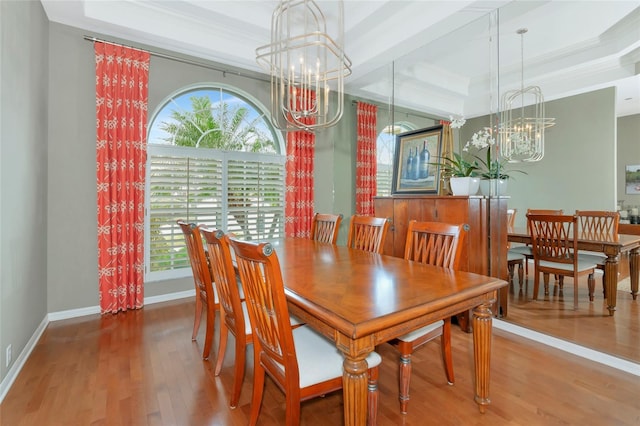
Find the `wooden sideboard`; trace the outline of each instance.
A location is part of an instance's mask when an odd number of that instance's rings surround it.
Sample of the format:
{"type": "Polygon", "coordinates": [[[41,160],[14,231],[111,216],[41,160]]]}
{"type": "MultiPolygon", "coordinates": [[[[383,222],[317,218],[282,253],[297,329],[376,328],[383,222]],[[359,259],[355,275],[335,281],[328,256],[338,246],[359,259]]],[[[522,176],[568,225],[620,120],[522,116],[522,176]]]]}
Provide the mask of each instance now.
{"type": "MultiPolygon", "coordinates": [[[[460,263],[460,270],[492,276],[508,280],[506,256],[507,246],[507,197],[457,196],[395,195],[388,197],[374,197],[375,216],[390,218],[391,223],[386,240],[383,253],[403,258],[408,223],[410,220],[443,222],[455,224],[465,223],[466,232],[460,263]]],[[[498,295],[497,305],[494,314],[505,317],[507,313],[507,303],[508,287],[504,287],[498,295]]],[[[464,324],[460,324],[463,329],[468,328],[464,324]]],[[[458,318],[465,322],[468,318],[458,318]]]]}

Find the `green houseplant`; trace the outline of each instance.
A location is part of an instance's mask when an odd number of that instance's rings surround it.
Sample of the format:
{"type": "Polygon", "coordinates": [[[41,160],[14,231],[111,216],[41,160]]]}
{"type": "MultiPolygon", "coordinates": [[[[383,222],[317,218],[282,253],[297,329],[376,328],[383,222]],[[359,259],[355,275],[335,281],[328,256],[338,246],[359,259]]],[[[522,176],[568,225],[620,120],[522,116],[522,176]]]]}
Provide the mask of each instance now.
{"type": "Polygon", "coordinates": [[[439,157],[439,161],[431,164],[439,167],[443,177],[448,180],[453,195],[473,195],[477,193],[479,187],[480,179],[476,176],[479,169],[477,161],[470,162],[457,153],[453,153],[451,158],[447,157],[439,157]]]}

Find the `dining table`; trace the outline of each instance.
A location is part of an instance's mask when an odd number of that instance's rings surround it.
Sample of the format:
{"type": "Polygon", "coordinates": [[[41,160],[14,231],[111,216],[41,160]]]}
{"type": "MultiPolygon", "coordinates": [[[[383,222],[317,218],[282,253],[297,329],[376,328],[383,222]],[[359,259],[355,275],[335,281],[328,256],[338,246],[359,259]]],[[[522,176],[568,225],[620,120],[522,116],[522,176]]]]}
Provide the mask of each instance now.
{"type": "Polygon", "coordinates": [[[367,356],[376,346],[433,322],[472,309],[475,392],[474,401],[478,404],[480,413],[484,413],[490,402],[489,389],[492,322],[492,308],[498,290],[507,285],[506,281],[497,278],[422,264],[399,258],[301,238],[288,238],[272,243],[280,263],[290,313],[331,340],[344,355],[343,372],[343,390],[344,424],[348,426],[374,424],[376,419],[367,419],[367,356]]]}
{"type": "MultiPolygon", "coordinates": [[[[639,274],[640,244],[640,235],[618,234],[608,235],[610,234],[599,235],[579,233],[577,245],[578,250],[603,253],[607,256],[604,262],[604,272],[605,290],[607,302],[607,308],[610,316],[614,315],[616,309],[617,299],[617,289],[620,253],[629,253],[629,267],[632,299],[636,300],[638,292],[639,274]]],[[[509,230],[507,238],[509,242],[531,244],[531,236],[527,228],[514,228],[509,230]]]]}

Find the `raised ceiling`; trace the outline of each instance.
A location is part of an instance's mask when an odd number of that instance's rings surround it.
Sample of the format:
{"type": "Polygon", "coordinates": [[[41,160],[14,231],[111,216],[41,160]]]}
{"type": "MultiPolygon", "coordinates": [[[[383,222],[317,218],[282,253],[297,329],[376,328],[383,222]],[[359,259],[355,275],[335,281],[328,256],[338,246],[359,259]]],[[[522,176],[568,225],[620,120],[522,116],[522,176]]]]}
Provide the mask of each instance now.
{"type": "MultiPolygon", "coordinates": [[[[547,101],[611,86],[617,87],[617,117],[640,113],[640,1],[443,1],[345,0],[345,49],[353,64],[353,74],[346,79],[346,91],[353,95],[388,103],[392,93],[394,103],[440,117],[455,115],[470,117],[486,114],[494,108],[491,92],[518,89],[521,83],[521,45],[517,29],[528,28],[524,41],[524,85],[539,85],[547,101]],[[490,20],[499,23],[499,34],[491,40],[500,47],[489,49],[490,20]],[[490,72],[492,62],[499,63],[499,74],[490,72]]],[[[262,72],[255,60],[255,48],[269,43],[271,16],[279,1],[274,0],[173,0],[152,1],[130,0],[41,0],[49,20],[99,34],[210,60],[233,67],[262,72]]],[[[318,1],[322,9],[326,1],[318,1]]]]}

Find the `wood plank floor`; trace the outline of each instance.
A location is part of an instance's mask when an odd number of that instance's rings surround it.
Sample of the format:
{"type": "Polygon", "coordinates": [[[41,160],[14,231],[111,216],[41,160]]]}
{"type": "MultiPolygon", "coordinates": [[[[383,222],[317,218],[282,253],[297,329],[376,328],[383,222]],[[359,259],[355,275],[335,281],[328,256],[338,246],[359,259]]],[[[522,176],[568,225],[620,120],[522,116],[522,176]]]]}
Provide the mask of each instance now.
{"type": "MultiPolygon", "coordinates": [[[[213,375],[214,358],[203,362],[201,355],[204,326],[196,343],[190,340],[194,302],[188,299],[145,306],[143,310],[101,317],[96,315],[51,323],[0,406],[0,425],[5,426],[64,425],[247,425],[250,402],[252,369],[249,361],[238,409],[228,409],[228,397],[232,384],[233,344],[229,343],[225,366],[219,378],[213,375]]],[[[453,326],[453,352],[456,382],[453,386],[447,385],[437,343],[428,344],[415,353],[409,413],[401,416],[397,399],[397,354],[389,345],[380,345],[379,351],[383,357],[379,381],[380,392],[379,425],[640,425],[640,381],[638,377],[538,344],[494,328],[491,380],[491,405],[485,414],[480,414],[473,400],[472,336],[453,326]]],[[[342,394],[338,392],[304,403],[302,407],[302,425],[342,425],[342,394]]],[[[271,381],[267,381],[259,425],[284,425],[284,397],[271,381]]],[[[597,328],[591,334],[604,333],[597,328]]],[[[248,348],[247,360],[253,359],[248,348]]]]}
{"type": "MultiPolygon", "coordinates": [[[[573,284],[571,279],[566,280],[563,293],[559,291],[557,284],[550,282],[550,296],[544,297],[541,277],[539,300],[533,301],[533,264],[529,264],[529,276],[521,288],[517,283],[510,286],[508,313],[506,321],[606,353],[638,363],[640,363],[640,298],[634,301],[630,293],[618,291],[616,311],[613,317],[609,316],[602,290],[602,275],[597,273],[594,302],[589,302],[586,276],[579,281],[579,301],[577,310],[573,310],[573,284]]],[[[620,263],[620,280],[629,276],[628,257],[622,255],[620,263]]]]}

